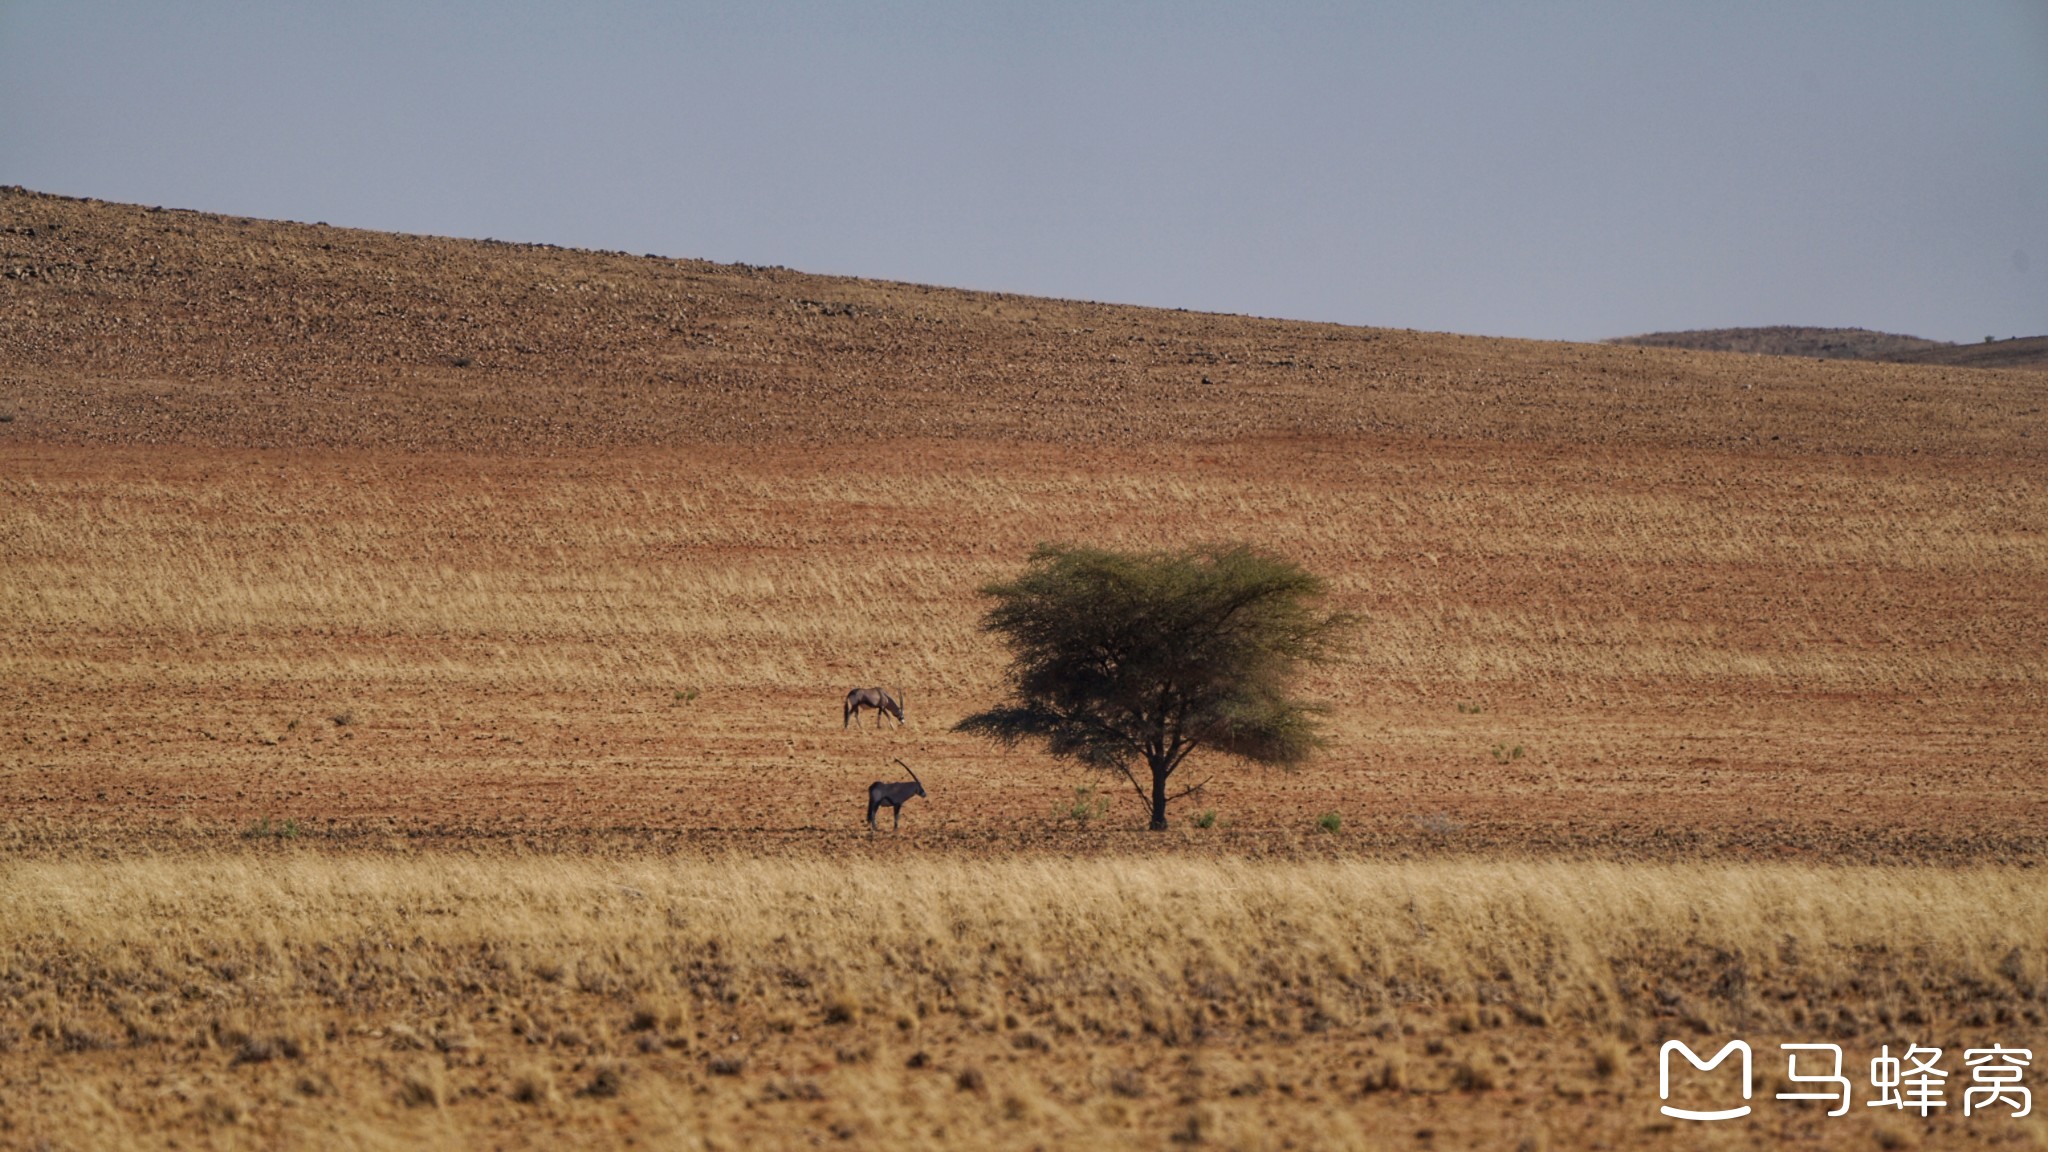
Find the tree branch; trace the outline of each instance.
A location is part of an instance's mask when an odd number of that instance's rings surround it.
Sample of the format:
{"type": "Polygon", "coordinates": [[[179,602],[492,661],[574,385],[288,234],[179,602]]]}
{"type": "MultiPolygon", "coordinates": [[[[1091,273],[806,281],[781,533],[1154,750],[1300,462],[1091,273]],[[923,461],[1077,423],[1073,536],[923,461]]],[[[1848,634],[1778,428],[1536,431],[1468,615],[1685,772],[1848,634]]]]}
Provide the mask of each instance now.
{"type": "Polygon", "coordinates": [[[1151,798],[1138,783],[1129,768],[1127,763],[1118,763],[1118,769],[1131,784],[1143,803],[1149,809],[1151,802],[1151,798]]]}

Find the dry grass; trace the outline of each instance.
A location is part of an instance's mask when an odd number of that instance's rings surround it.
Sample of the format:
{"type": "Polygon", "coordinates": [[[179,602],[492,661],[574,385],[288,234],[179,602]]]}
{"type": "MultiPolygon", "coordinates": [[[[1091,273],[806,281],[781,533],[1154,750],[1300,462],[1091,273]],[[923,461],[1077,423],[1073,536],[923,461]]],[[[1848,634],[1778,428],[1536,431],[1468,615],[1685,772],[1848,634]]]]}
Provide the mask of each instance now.
{"type": "MultiPolygon", "coordinates": [[[[296,675],[341,674],[380,658],[284,638],[433,635],[443,664],[465,644],[518,636],[547,642],[550,651],[446,670],[491,685],[538,682],[608,687],[677,680],[770,687],[812,686],[827,678],[822,663],[869,663],[891,646],[910,650],[894,672],[984,692],[995,683],[994,649],[972,635],[977,586],[1013,569],[1037,540],[1091,537],[1142,548],[1252,535],[1327,572],[1348,603],[1374,610],[1367,671],[1374,682],[1513,682],[1533,686],[1604,680],[1745,679],[1828,688],[1895,687],[1929,673],[1973,683],[2026,678],[2012,650],[2036,648],[2038,620],[1983,612],[1963,637],[1927,635],[1951,619],[1836,617],[1831,600],[1789,605],[1744,635],[1739,599],[1816,594],[1793,587],[1801,574],[1836,569],[1876,594],[1949,584],[1941,610],[1968,596],[2017,604],[2048,569],[2048,499],[2035,485],[1953,468],[1935,476],[1783,469],[1694,492],[1652,490],[1671,462],[1640,458],[1545,470],[1501,460],[1490,478],[1444,464],[1416,476],[1418,460],[1348,459],[1282,478],[1297,452],[1251,450],[1198,470],[1169,457],[1080,460],[1109,474],[1066,475],[1058,460],[994,472],[968,462],[910,472],[850,452],[812,463],[644,459],[631,466],[460,465],[433,469],[425,484],[386,464],[248,461],[237,476],[39,478],[32,463],[0,482],[13,579],[0,595],[7,626],[46,636],[87,632],[269,639],[296,675]],[[1502,563],[1520,567],[1514,601],[1443,602],[1502,563]],[[1684,619],[1693,603],[1724,618],[1716,636],[1684,619]],[[1955,638],[1978,646],[1930,660],[1928,643],[1955,638]],[[1565,596],[1572,571],[1598,573],[1601,586],[1565,596]],[[1667,576],[1675,567],[1714,584],[1697,590],[1667,576]],[[589,647],[602,661],[563,660],[562,652],[589,647]]],[[[403,649],[381,655],[387,669],[411,656],[403,649]]]]}
{"type": "Polygon", "coordinates": [[[996,693],[1003,654],[975,629],[978,586],[1006,574],[1042,538],[1164,548],[1206,539],[1253,538],[1331,577],[1338,603],[1369,621],[1351,658],[1306,686],[1336,707],[1333,751],[1302,775],[1224,772],[1201,803],[1220,815],[1210,846],[1294,852],[1324,812],[1340,811],[1345,833],[1309,850],[1487,848],[1663,855],[1825,851],[1839,858],[2017,860],[2041,855],[2039,652],[2048,647],[2048,508],[2033,474],[2011,465],[1755,459],[1733,474],[1707,452],[1444,453],[1428,447],[1252,444],[1181,454],[902,443],[881,451],[627,453],[601,461],[20,450],[0,478],[0,531],[9,542],[0,612],[0,838],[55,847],[88,835],[162,843],[291,819],[322,839],[734,829],[816,841],[824,829],[855,830],[866,784],[904,755],[935,785],[905,827],[949,840],[1028,837],[1083,851],[1142,821],[1113,788],[1107,817],[1082,830],[1053,816],[1079,779],[1025,753],[1006,755],[945,729],[996,693]],[[868,682],[907,692],[912,725],[878,735],[840,730],[838,696],[868,682]]]}
{"type": "MultiPolygon", "coordinates": [[[[568,1135],[728,1147],[833,1134],[866,1146],[1164,1145],[1191,1125],[1237,1145],[1343,1144],[1432,1124],[1447,1141],[1512,1147],[1529,1137],[1691,1147],[1641,1103],[1665,1035],[1837,1040],[1856,1053],[1880,1043],[2020,1042],[2039,1032],[2047,987],[2048,893],[2025,871],[1453,862],[1398,865],[1181,860],[926,859],[913,869],[808,856],[685,859],[357,858],[287,855],[0,864],[0,1068],[13,1087],[0,1139],[119,1146],[189,1133],[219,1147],[503,1140],[534,1147],[568,1135]],[[33,1066],[68,1088],[52,1096],[20,1078],[33,1066]]],[[[1750,1140],[1813,1135],[1814,1116],[1780,1105],[1743,1130],[1750,1140]]],[[[1860,1144],[1871,1122],[1858,1117],[1816,1131],[1860,1144]]]]}

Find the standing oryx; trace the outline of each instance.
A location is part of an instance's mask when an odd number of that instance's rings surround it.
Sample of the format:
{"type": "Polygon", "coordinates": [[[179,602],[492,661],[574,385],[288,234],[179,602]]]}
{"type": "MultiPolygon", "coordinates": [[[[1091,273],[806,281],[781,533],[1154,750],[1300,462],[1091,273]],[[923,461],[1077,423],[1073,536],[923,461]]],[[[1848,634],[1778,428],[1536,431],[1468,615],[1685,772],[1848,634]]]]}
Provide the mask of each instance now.
{"type": "Polygon", "coordinates": [[[876,781],[869,786],[867,820],[872,830],[876,828],[875,815],[879,808],[885,804],[891,807],[894,818],[892,831],[900,828],[901,807],[910,798],[927,795],[921,783],[909,766],[897,758],[896,763],[911,773],[912,781],[891,783],[876,781]]]}
{"type": "Polygon", "coordinates": [[[849,691],[844,700],[842,728],[847,727],[863,708],[873,709],[877,714],[877,729],[881,727],[883,714],[893,716],[901,726],[904,721],[900,695],[893,695],[884,689],[878,688],[860,688],[849,691]]]}

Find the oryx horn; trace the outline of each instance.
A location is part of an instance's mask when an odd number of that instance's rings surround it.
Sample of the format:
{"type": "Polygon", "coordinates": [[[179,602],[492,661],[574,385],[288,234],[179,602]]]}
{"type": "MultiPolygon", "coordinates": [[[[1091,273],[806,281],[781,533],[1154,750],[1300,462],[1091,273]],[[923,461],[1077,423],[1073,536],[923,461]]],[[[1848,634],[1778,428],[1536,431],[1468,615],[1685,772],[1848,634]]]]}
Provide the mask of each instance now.
{"type": "Polygon", "coordinates": [[[910,767],[899,758],[893,761],[903,767],[911,774],[913,780],[921,784],[921,781],[910,767]]]}

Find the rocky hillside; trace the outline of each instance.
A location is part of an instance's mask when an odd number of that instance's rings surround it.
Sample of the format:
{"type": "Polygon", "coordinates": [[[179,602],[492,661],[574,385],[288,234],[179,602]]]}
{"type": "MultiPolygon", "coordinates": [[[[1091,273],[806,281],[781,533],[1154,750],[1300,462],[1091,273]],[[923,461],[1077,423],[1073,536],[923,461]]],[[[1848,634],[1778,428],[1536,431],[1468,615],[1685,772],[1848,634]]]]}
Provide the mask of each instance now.
{"type": "Polygon", "coordinates": [[[529,452],[716,442],[814,442],[917,437],[1140,444],[1290,436],[1714,446],[1761,451],[2008,453],[2033,449],[2023,429],[2040,423],[2031,377],[1958,370],[1714,356],[1680,350],[1503,340],[1193,313],[952,290],[627,253],[390,234],[58,197],[10,188],[0,192],[0,445],[26,442],[529,452]]]}

